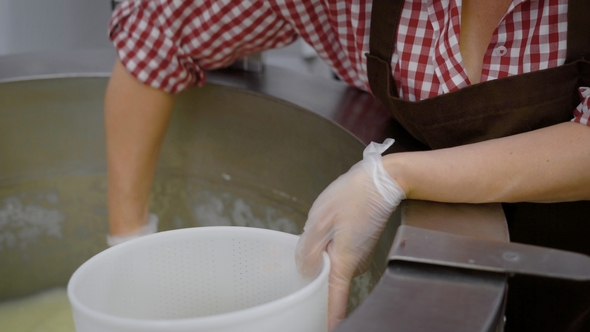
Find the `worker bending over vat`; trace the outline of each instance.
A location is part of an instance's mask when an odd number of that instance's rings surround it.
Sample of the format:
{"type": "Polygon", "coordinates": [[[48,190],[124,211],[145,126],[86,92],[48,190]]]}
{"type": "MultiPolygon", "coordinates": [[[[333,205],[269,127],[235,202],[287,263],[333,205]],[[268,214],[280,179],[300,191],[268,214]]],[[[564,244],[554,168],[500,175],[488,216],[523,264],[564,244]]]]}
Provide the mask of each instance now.
{"type": "MultiPolygon", "coordinates": [[[[297,249],[297,258],[301,273],[313,276],[322,250],[328,250],[331,260],[329,317],[332,329],[345,317],[350,281],[356,273],[362,272],[389,215],[404,198],[448,202],[473,203],[503,202],[512,240],[590,254],[589,232],[590,199],[590,88],[590,2],[583,0],[436,0],[418,1],[386,0],[284,0],[213,0],[155,1],[124,1],[113,13],[109,33],[119,55],[107,91],[105,107],[108,159],[109,241],[115,243],[156,230],[156,221],[148,222],[148,199],[159,151],[174,104],[174,95],[189,87],[205,83],[205,70],[227,66],[239,57],[286,45],[302,37],[345,83],[370,92],[391,110],[393,117],[417,139],[433,150],[380,155],[392,141],[369,146],[362,161],[335,181],[315,200],[297,249]]],[[[510,288],[506,331],[529,331],[541,326],[550,330],[590,331],[590,286],[549,280],[529,279],[510,288]]]]}

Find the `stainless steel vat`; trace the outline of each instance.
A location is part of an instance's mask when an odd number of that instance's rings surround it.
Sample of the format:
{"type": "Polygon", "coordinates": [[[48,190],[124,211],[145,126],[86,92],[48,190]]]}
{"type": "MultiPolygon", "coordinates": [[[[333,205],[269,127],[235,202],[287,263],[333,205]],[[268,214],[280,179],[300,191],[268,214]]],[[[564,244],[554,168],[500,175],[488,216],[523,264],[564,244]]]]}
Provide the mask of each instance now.
{"type": "MultiPolygon", "coordinates": [[[[191,89],[179,97],[162,152],[152,195],[152,209],[161,219],[160,230],[203,225],[240,225],[271,228],[298,234],[302,229],[308,210],[316,196],[333,180],[362,158],[363,142],[336,123],[314,112],[253,90],[212,83],[202,88],[191,89]]],[[[54,75],[9,79],[0,85],[0,228],[0,301],[33,293],[51,287],[64,286],[75,269],[91,256],[104,249],[107,229],[104,132],[102,108],[108,76],[78,73],[80,77],[58,77],[54,75]]],[[[375,282],[384,268],[387,245],[383,245],[385,251],[376,255],[384,262],[360,279],[362,283],[351,303],[357,304],[375,282]]]]}
{"type": "MultiPolygon", "coordinates": [[[[322,80],[268,66],[262,74],[222,71],[209,73],[209,84],[203,88],[190,90],[180,96],[162,151],[152,195],[152,210],[161,217],[160,230],[201,225],[231,224],[273,228],[294,233],[300,233],[308,208],[322,189],[361,158],[365,143],[395,136],[394,152],[425,148],[405,133],[370,95],[334,81],[322,80]]],[[[104,91],[114,56],[111,50],[100,52],[74,52],[0,57],[0,302],[58,286],[65,286],[72,272],[89,257],[104,249],[107,227],[104,136],[102,108],[104,91]]],[[[377,247],[369,273],[356,279],[351,300],[351,309],[359,305],[383,275],[396,283],[391,290],[398,295],[373,294],[362,306],[357,320],[354,314],[342,327],[355,332],[360,325],[380,330],[401,326],[410,331],[420,331],[421,326],[415,317],[423,317],[432,326],[442,327],[441,331],[491,331],[501,325],[502,301],[505,291],[505,275],[472,273],[428,265],[395,264],[387,268],[388,253],[397,228],[402,224],[480,238],[507,241],[506,225],[499,206],[453,206],[421,202],[408,202],[394,213],[377,247]],[[472,304],[473,314],[466,318],[460,310],[467,304],[472,304]],[[470,291],[479,285],[485,285],[485,294],[470,291]],[[461,300],[455,297],[457,290],[462,293],[461,300]]]]}

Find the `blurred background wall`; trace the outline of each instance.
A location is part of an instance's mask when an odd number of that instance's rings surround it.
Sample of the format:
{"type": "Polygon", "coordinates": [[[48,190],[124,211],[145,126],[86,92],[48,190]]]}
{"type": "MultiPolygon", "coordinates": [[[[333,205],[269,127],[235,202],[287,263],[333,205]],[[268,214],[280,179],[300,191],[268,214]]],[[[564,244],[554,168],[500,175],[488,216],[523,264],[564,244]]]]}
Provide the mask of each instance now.
{"type": "Polygon", "coordinates": [[[110,43],[107,37],[107,26],[111,11],[111,4],[109,0],[0,0],[0,55],[55,50],[82,49],[92,49],[110,47],[110,43]]]}

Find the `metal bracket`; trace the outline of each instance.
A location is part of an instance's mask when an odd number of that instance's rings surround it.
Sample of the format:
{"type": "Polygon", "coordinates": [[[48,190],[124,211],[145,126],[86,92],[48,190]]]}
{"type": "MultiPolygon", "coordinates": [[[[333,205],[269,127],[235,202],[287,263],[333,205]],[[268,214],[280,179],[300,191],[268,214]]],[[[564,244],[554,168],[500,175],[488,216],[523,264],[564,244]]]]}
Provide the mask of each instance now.
{"type": "Polygon", "coordinates": [[[590,257],[585,255],[566,251],[515,243],[480,239],[402,225],[398,229],[389,254],[389,262],[397,260],[461,268],[510,274],[520,274],[580,281],[590,281],[590,257]]]}
{"type": "Polygon", "coordinates": [[[264,64],[263,59],[261,53],[257,53],[237,59],[233,64],[231,64],[228,68],[240,70],[247,72],[260,73],[264,70],[264,64]]]}

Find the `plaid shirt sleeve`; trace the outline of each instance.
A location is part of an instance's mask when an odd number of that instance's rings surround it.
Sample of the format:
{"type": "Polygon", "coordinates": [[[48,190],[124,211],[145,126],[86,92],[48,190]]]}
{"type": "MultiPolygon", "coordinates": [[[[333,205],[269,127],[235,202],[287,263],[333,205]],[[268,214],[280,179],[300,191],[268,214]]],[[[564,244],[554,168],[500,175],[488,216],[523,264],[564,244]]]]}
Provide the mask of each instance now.
{"type": "Polygon", "coordinates": [[[146,1],[138,0],[129,0],[121,3],[113,13],[109,26],[109,36],[115,46],[120,60],[131,74],[145,84],[170,93],[178,93],[190,86],[205,84],[205,70],[218,68],[231,64],[237,58],[271,48],[284,46],[296,40],[298,36],[295,30],[263,0],[211,0],[189,1],[159,0],[146,1]]]}
{"type": "Polygon", "coordinates": [[[581,102],[574,111],[574,117],[572,121],[590,126],[590,87],[579,87],[578,92],[581,102]]]}
{"type": "MultiPolygon", "coordinates": [[[[131,74],[147,85],[172,93],[178,93],[190,86],[205,84],[205,70],[219,68],[232,63],[237,58],[264,50],[284,46],[296,40],[299,36],[315,48],[322,58],[346,84],[369,90],[364,53],[369,51],[369,29],[372,0],[362,0],[125,0],[114,12],[109,25],[109,35],[117,50],[119,58],[131,74]]],[[[415,101],[440,95],[469,85],[468,78],[461,64],[458,44],[459,16],[458,2],[449,0],[407,1],[401,16],[396,48],[392,61],[393,74],[401,97],[406,100],[415,101]]],[[[486,81],[552,67],[564,64],[567,47],[567,0],[548,0],[544,2],[524,0],[514,1],[493,37],[485,57],[481,81],[486,81]]],[[[579,88],[581,102],[574,112],[573,122],[590,125],[590,88],[579,88]]]]}

